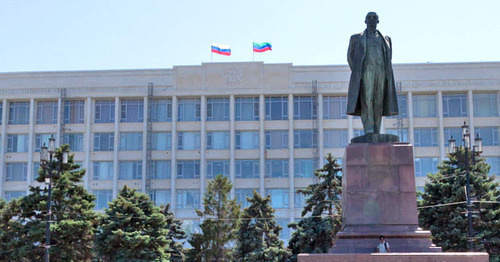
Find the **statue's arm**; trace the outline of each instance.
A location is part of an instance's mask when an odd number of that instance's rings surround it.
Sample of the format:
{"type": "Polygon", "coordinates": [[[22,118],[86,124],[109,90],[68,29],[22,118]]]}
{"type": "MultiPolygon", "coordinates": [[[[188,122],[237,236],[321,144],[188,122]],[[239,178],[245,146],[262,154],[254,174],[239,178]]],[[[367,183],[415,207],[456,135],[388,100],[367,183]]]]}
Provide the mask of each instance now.
{"type": "Polygon", "coordinates": [[[350,39],[348,51],[347,58],[348,63],[351,70],[353,70],[354,62],[354,51],[355,39],[356,35],[352,35],[350,39]]]}
{"type": "Polygon", "coordinates": [[[389,52],[391,60],[392,60],[392,41],[390,37],[388,35],[387,37],[389,44],[389,52]]]}

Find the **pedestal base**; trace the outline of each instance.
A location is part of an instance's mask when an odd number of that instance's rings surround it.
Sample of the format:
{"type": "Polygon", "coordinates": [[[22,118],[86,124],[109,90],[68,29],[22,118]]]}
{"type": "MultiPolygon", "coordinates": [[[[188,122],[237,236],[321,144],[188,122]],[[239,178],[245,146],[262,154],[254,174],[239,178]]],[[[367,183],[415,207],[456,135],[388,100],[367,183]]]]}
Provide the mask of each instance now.
{"type": "Polygon", "coordinates": [[[448,252],[444,253],[383,253],[361,254],[298,254],[298,262],[330,262],[334,261],[353,262],[428,262],[488,262],[489,258],[488,254],[484,252],[471,252],[469,253],[448,252]]]}

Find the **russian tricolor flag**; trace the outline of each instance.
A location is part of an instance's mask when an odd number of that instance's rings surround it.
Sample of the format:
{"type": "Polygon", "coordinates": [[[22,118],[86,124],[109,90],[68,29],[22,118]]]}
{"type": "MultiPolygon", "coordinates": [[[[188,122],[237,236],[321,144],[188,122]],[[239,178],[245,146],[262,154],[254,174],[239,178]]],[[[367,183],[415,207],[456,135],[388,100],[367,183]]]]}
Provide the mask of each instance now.
{"type": "Polygon", "coordinates": [[[266,42],[262,43],[255,43],[254,41],[253,46],[253,51],[255,52],[259,52],[272,51],[272,47],[270,43],[266,42]]]}
{"type": "Polygon", "coordinates": [[[211,49],[212,53],[216,53],[222,55],[230,56],[231,54],[231,50],[229,46],[227,45],[212,44],[211,47],[211,49]]]}

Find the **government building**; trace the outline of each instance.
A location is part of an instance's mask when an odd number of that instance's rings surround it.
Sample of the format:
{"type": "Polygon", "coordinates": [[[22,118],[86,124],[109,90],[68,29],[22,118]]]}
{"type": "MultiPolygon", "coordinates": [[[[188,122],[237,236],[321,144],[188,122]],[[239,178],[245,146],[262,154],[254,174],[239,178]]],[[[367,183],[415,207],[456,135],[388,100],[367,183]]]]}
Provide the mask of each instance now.
{"type": "MultiPolygon", "coordinates": [[[[305,198],[295,191],[314,182],[312,170],[322,165],[324,154],[331,153],[341,164],[345,148],[353,137],[363,134],[360,117],[346,116],[347,92],[350,70],[346,65],[332,66],[297,66],[290,64],[267,64],[260,62],[206,63],[194,66],[175,66],[170,69],[0,73],[0,195],[8,200],[25,195],[30,185],[35,185],[40,164],[39,149],[53,134],[57,144],[69,144],[75,158],[87,171],[83,185],[97,197],[96,209],[103,210],[125,184],[151,195],[156,205],[170,203],[176,216],[193,225],[199,220],[193,208],[200,208],[207,183],[218,174],[228,176],[234,184],[232,195],[245,206],[254,189],[271,197],[278,222],[284,228],[281,238],[288,239],[291,233],[285,224],[300,217],[305,198]]],[[[394,69],[400,112],[399,116],[384,118],[381,132],[399,135],[401,141],[414,144],[415,177],[419,188],[424,187],[427,172],[436,172],[438,163],[446,158],[448,141],[452,135],[459,142],[464,121],[470,126],[470,131],[483,139],[483,156],[491,166],[490,174],[500,176],[500,106],[500,62],[483,63],[451,63],[395,64],[394,69]]]]}

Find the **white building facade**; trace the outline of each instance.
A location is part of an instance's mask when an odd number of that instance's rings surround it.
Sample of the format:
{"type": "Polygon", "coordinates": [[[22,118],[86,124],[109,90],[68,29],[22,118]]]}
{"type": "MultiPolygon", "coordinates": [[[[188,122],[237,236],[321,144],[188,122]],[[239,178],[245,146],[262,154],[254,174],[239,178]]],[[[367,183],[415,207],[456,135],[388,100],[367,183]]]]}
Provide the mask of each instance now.
{"type": "MultiPolygon", "coordinates": [[[[350,139],[363,133],[360,118],[345,115],[350,69],[346,66],[294,66],[290,64],[266,64],[259,62],[238,63],[207,63],[200,66],[179,66],[172,69],[9,73],[0,73],[0,193],[6,200],[25,195],[37,176],[40,146],[53,134],[57,144],[69,143],[76,160],[87,170],[83,185],[97,196],[97,209],[104,209],[124,184],[151,194],[156,204],[170,203],[177,217],[187,220],[198,220],[193,208],[200,208],[208,181],[218,174],[227,175],[235,185],[231,195],[244,204],[254,189],[271,197],[278,221],[285,229],[281,238],[288,239],[290,233],[285,224],[300,217],[305,198],[295,192],[313,182],[313,169],[323,165],[322,156],[328,153],[341,160],[350,139]]],[[[413,144],[417,187],[424,187],[427,172],[436,172],[438,163],[445,158],[450,136],[460,140],[460,126],[467,121],[472,133],[482,136],[484,147],[482,155],[492,167],[490,174],[500,176],[500,63],[417,64],[393,65],[401,116],[383,119],[382,133],[392,133],[413,144]]]]}

